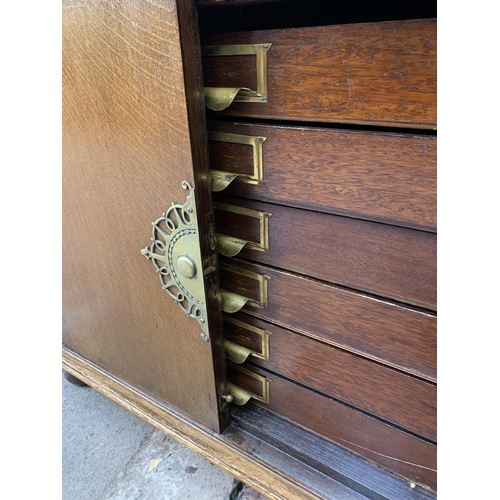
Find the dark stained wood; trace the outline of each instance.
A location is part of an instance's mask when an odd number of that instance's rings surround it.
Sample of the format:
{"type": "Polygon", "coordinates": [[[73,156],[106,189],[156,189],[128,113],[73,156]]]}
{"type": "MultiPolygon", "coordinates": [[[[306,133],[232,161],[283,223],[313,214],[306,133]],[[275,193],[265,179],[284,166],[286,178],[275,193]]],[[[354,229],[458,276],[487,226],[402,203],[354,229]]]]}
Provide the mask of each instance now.
{"type": "Polygon", "coordinates": [[[258,219],[242,214],[235,213],[224,210],[218,210],[216,205],[215,208],[215,223],[216,232],[227,235],[234,236],[237,232],[238,237],[247,241],[259,243],[260,239],[260,223],[258,219]]]}
{"type": "Polygon", "coordinates": [[[432,500],[436,495],[427,490],[418,487],[412,488],[407,480],[392,474],[388,474],[386,470],[372,465],[369,461],[345,449],[312,433],[306,433],[297,425],[282,419],[261,407],[248,403],[244,408],[233,405],[230,413],[232,418],[240,428],[244,429],[274,445],[279,449],[299,458],[316,469],[331,477],[336,479],[352,489],[373,499],[382,500],[432,500]]]}
{"type": "Polygon", "coordinates": [[[63,348],[63,369],[83,380],[91,386],[168,435],[191,449],[272,500],[368,500],[363,496],[295,458],[234,425],[229,425],[222,435],[216,433],[202,426],[170,405],[159,401],[140,391],[135,390],[112,375],[67,349],[63,348]]]}
{"type": "MultiPolygon", "coordinates": [[[[264,184],[258,186],[235,181],[223,192],[253,199],[382,222],[436,232],[437,227],[436,210],[437,175],[436,162],[437,150],[435,137],[423,136],[310,128],[258,125],[209,121],[208,126],[209,131],[268,137],[263,144],[264,184]]],[[[253,174],[252,146],[215,141],[209,141],[210,164],[212,169],[245,174],[253,174]]]]}
{"type": "Polygon", "coordinates": [[[221,289],[241,295],[258,303],[261,303],[261,293],[259,280],[253,277],[243,275],[230,269],[225,268],[223,263],[220,269],[220,283],[221,289]]]}
{"type": "MultiPolygon", "coordinates": [[[[430,314],[398,305],[290,273],[236,259],[220,258],[221,262],[270,277],[268,284],[269,297],[267,310],[246,304],[242,311],[300,333],[307,336],[361,355],[434,382],[436,381],[436,317],[430,314]]],[[[241,288],[237,291],[231,289],[234,275],[221,270],[221,280],[227,290],[246,295],[241,288]]]]}
{"type": "Polygon", "coordinates": [[[213,217],[209,195],[206,137],[203,131],[204,111],[200,97],[201,82],[191,2],[183,2],[178,12],[175,2],[132,0],[122,2],[66,0],[63,7],[63,344],[139,390],[174,406],[210,429],[221,431],[227,423],[227,408],[220,406],[218,394],[224,390],[225,378],[220,307],[218,303],[215,246],[213,239],[213,217]],[[212,343],[200,340],[201,330],[162,289],[153,265],[139,251],[150,243],[152,222],[174,202],[185,203],[186,192],[181,185],[184,179],[196,184],[207,300],[216,313],[210,321],[212,343]],[[178,25],[187,30],[182,45],[178,25]]]}
{"type": "MultiPolygon", "coordinates": [[[[436,386],[361,357],[349,353],[287,330],[247,317],[249,324],[270,330],[270,360],[263,360],[251,355],[247,360],[334,398],[340,400],[435,442],[437,438],[436,413],[436,386]]],[[[227,377],[232,381],[233,376],[230,372],[227,377]]],[[[247,362],[244,367],[252,371],[247,362]]]]}
{"type": "MultiPolygon", "coordinates": [[[[237,256],[363,291],[432,310],[436,310],[437,286],[437,239],[435,234],[361,220],[224,196],[214,194],[214,199],[228,204],[273,214],[269,220],[269,252],[244,248],[237,256]]],[[[230,221],[226,218],[218,220],[226,225],[216,225],[217,232],[245,239],[246,232],[238,233],[245,224],[241,221],[233,228],[229,226],[230,221]]]]}
{"type": "MultiPolygon", "coordinates": [[[[254,31],[203,36],[203,45],[273,43],[268,53],[268,103],[235,103],[220,113],[230,116],[240,116],[353,123],[435,129],[436,125],[436,20],[413,20],[278,30],[254,31]]],[[[255,79],[255,64],[252,57],[205,57],[203,64],[204,86],[225,87],[253,87],[255,79]]]]}
{"type": "MultiPolygon", "coordinates": [[[[228,364],[228,381],[252,393],[262,397],[264,396],[263,385],[262,381],[238,369],[238,365],[228,364]]],[[[252,366],[246,366],[244,367],[250,371],[253,371],[252,366]]]]}
{"type": "MultiPolygon", "coordinates": [[[[226,394],[227,375],[222,323],[218,266],[218,256],[215,235],[215,221],[212,196],[212,186],[210,178],[207,174],[209,170],[208,145],[204,99],[201,90],[203,86],[201,67],[201,46],[199,35],[196,10],[193,5],[193,0],[177,1],[180,44],[183,61],[183,71],[186,99],[186,106],[191,148],[194,182],[197,193],[195,200],[198,214],[198,230],[204,269],[205,295],[212,359],[212,368],[218,394],[226,394]]],[[[229,416],[226,406],[219,406],[220,420],[220,430],[224,429],[229,424],[229,416]]]]}
{"type": "Polygon", "coordinates": [[[247,328],[248,325],[254,324],[253,321],[259,321],[254,318],[240,313],[239,316],[245,317],[251,321],[242,320],[243,325],[238,325],[230,322],[231,318],[235,316],[234,314],[230,315],[223,315],[224,333],[224,338],[237,344],[256,352],[261,353],[263,348],[263,340],[261,335],[247,328]]]}
{"type": "Polygon", "coordinates": [[[261,368],[254,367],[254,372],[271,379],[269,405],[253,399],[254,403],[334,442],[414,482],[436,490],[436,446],[350,408],[335,401],[286,380],[261,368]]]}

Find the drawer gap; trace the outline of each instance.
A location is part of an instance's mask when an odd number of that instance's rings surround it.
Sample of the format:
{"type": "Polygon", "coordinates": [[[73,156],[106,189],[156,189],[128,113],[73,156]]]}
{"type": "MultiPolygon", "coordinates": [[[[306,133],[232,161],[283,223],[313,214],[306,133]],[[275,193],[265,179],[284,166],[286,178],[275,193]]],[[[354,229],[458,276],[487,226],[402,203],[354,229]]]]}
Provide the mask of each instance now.
{"type": "Polygon", "coordinates": [[[259,118],[247,116],[230,116],[220,115],[207,109],[207,120],[216,120],[221,122],[232,123],[239,122],[237,123],[252,125],[269,125],[281,127],[320,129],[339,130],[368,132],[418,136],[426,136],[437,137],[437,129],[427,129],[408,127],[393,127],[378,125],[365,125],[361,124],[325,121],[297,120],[289,119],[291,120],[281,119],[259,118]]]}

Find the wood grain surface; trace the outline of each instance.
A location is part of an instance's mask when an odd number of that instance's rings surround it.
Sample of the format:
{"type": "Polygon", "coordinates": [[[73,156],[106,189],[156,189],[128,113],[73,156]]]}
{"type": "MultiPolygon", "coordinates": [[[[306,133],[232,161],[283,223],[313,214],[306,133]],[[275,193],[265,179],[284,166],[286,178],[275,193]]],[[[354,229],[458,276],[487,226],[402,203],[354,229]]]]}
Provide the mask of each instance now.
{"type": "MultiPolygon", "coordinates": [[[[433,310],[437,308],[437,239],[436,234],[339,216],[315,212],[237,198],[214,193],[214,200],[238,207],[242,207],[273,214],[269,219],[269,251],[265,252],[244,248],[237,256],[369,293],[433,310]]],[[[216,215],[217,233],[250,240],[251,234],[247,229],[252,218],[246,226],[243,221],[233,225],[231,219],[216,215]]]]}
{"type": "Polygon", "coordinates": [[[200,226],[204,228],[201,246],[205,263],[207,301],[218,308],[211,323],[211,344],[200,340],[201,328],[163,291],[154,267],[139,251],[150,244],[152,223],[174,202],[185,203],[186,193],[181,184],[185,180],[195,183],[199,195],[208,198],[206,137],[195,130],[203,130],[204,109],[200,100],[200,69],[194,33],[192,2],[181,2],[182,8],[178,11],[175,2],[128,0],[122,2],[66,0],[63,5],[63,344],[137,389],[172,405],[209,428],[220,432],[227,423],[227,409],[219,408],[219,393],[225,388],[225,374],[217,275],[213,273],[214,245],[206,228],[214,225],[209,202],[198,201],[200,226]],[[187,43],[182,43],[179,25],[191,30],[187,43]]]}
{"type": "MultiPolygon", "coordinates": [[[[268,103],[234,103],[221,113],[230,116],[239,116],[352,123],[432,129],[436,129],[436,91],[437,85],[436,52],[436,21],[427,19],[274,30],[228,33],[202,36],[202,44],[210,45],[273,43],[268,52],[268,103]]],[[[205,57],[203,63],[204,84],[209,87],[247,87],[255,90],[255,63],[252,57],[205,57]]]]}
{"type": "Polygon", "coordinates": [[[323,437],[337,443],[410,480],[436,490],[436,446],[428,442],[406,433],[367,415],[363,414],[329,398],[323,396],[284,379],[261,368],[254,367],[253,372],[270,379],[270,404],[253,401],[257,405],[267,409],[318,434],[323,437]]]}
{"type": "Polygon", "coordinates": [[[299,458],[313,468],[322,472],[326,475],[336,479],[352,489],[373,499],[384,500],[433,500],[436,496],[427,489],[411,486],[407,479],[389,473],[381,467],[374,467],[370,461],[351,452],[344,447],[309,432],[305,433],[299,426],[249,402],[244,408],[233,405],[230,412],[233,421],[242,429],[247,430],[279,449],[299,458]]]}
{"type": "MultiPolygon", "coordinates": [[[[254,264],[238,259],[220,258],[221,262],[270,277],[268,283],[269,299],[267,308],[260,308],[246,304],[242,311],[310,337],[377,361],[436,383],[436,319],[434,315],[371,297],[288,272],[281,271],[262,265],[254,264]]],[[[232,286],[235,281],[222,270],[221,279],[226,289],[244,295],[246,290],[240,288],[233,290],[232,286]]],[[[244,283],[236,282],[235,287],[243,287],[244,283]]]]}
{"type": "MultiPolygon", "coordinates": [[[[247,361],[256,364],[276,373],[336,399],[340,400],[435,442],[437,438],[436,419],[436,386],[361,357],[346,352],[317,341],[240,313],[237,319],[270,332],[270,360],[263,360],[251,355],[247,361]]],[[[232,381],[232,376],[229,372],[229,380],[232,381]]]]}
{"type": "MultiPolygon", "coordinates": [[[[253,185],[235,181],[226,188],[224,193],[296,207],[371,220],[436,232],[437,223],[436,215],[437,175],[436,161],[437,151],[435,137],[371,132],[362,132],[316,128],[257,125],[208,121],[208,131],[267,137],[262,146],[264,179],[262,185],[253,185]]],[[[209,140],[211,169],[246,174],[253,174],[252,146],[209,140]]]]}

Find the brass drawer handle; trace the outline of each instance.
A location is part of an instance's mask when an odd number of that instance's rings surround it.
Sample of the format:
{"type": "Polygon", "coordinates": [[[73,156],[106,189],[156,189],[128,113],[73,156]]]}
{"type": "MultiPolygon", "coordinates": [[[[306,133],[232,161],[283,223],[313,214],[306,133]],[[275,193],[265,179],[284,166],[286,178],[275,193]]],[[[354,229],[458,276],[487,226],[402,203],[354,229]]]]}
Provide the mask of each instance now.
{"type": "Polygon", "coordinates": [[[223,315],[225,341],[226,353],[229,360],[236,364],[240,364],[246,360],[249,355],[265,360],[269,360],[270,352],[270,338],[271,332],[257,327],[231,317],[223,315]],[[252,349],[239,344],[252,344],[252,349]],[[237,340],[235,342],[229,339],[237,340]]]}
{"type": "Polygon", "coordinates": [[[227,313],[233,313],[238,312],[241,308],[247,304],[255,307],[268,309],[268,282],[271,278],[269,276],[256,273],[230,265],[224,263],[220,263],[220,270],[236,274],[257,282],[258,288],[258,300],[253,299],[221,288],[222,310],[227,313]]]}
{"type": "Polygon", "coordinates": [[[258,220],[259,224],[259,231],[258,241],[249,241],[236,237],[223,234],[217,233],[217,248],[220,253],[227,257],[234,257],[245,247],[252,250],[269,252],[269,218],[273,215],[268,212],[263,212],[246,208],[223,203],[215,202],[214,207],[215,210],[237,214],[246,217],[250,217],[258,220]]]}
{"type": "Polygon", "coordinates": [[[239,56],[256,55],[257,89],[253,90],[245,87],[234,87],[230,88],[216,87],[205,87],[204,91],[205,95],[205,103],[208,108],[214,111],[221,111],[225,109],[233,102],[258,102],[263,103],[267,102],[267,52],[272,44],[267,43],[263,44],[248,44],[213,46],[206,46],[202,48],[202,53],[203,57],[225,56],[239,56]]]}
{"type": "Polygon", "coordinates": [[[233,402],[237,405],[244,405],[252,398],[265,403],[269,405],[270,397],[270,379],[257,374],[240,366],[229,363],[228,366],[231,369],[241,373],[245,377],[250,377],[260,382],[261,394],[257,394],[247,389],[245,389],[231,382],[228,382],[228,391],[233,397],[233,402]]]}
{"type": "Polygon", "coordinates": [[[222,191],[233,181],[256,185],[263,185],[263,144],[267,139],[267,137],[259,136],[250,136],[238,134],[216,132],[208,131],[208,141],[223,142],[233,144],[248,145],[252,147],[253,159],[253,174],[244,174],[229,172],[217,169],[211,170],[212,182],[212,188],[214,192],[222,191]]]}

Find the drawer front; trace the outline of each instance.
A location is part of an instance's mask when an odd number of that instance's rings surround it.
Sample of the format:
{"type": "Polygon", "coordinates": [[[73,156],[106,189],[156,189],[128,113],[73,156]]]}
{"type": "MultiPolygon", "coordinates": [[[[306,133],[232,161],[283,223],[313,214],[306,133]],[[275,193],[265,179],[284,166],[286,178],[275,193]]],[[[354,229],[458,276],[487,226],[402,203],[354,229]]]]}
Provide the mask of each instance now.
{"type": "Polygon", "coordinates": [[[212,121],[208,123],[210,163],[213,170],[240,175],[224,189],[224,194],[238,195],[253,199],[382,222],[436,232],[436,137],[380,133],[357,132],[311,128],[253,125],[212,121]],[[261,181],[252,182],[250,178],[260,171],[261,181]]]}
{"type": "MultiPolygon", "coordinates": [[[[240,313],[236,318],[250,328],[255,327],[269,331],[269,359],[265,360],[251,355],[248,360],[276,373],[362,410],[435,442],[437,438],[436,433],[436,386],[382,365],[298,334],[240,313]]],[[[225,327],[231,336],[232,327],[225,322],[225,327]]]]}
{"type": "Polygon", "coordinates": [[[327,343],[364,356],[431,381],[436,382],[436,317],[432,315],[314,280],[261,265],[220,257],[220,277],[222,289],[250,298],[242,310],[260,318],[327,343]]]}
{"type": "MultiPolygon", "coordinates": [[[[392,426],[349,407],[331,398],[326,397],[300,386],[262,368],[250,365],[245,367],[262,378],[269,380],[269,403],[253,400],[257,404],[306,428],[380,465],[417,483],[436,489],[436,446],[392,426]]],[[[237,379],[240,384],[243,380],[237,379]]]]}
{"type": "Polygon", "coordinates": [[[436,125],[436,20],[415,20],[262,31],[255,31],[209,35],[202,40],[205,50],[203,61],[204,84],[206,88],[247,88],[265,95],[264,102],[234,102],[221,112],[225,115],[383,125],[435,129],[436,125]],[[264,44],[266,51],[265,67],[257,61],[257,55],[214,56],[214,47],[264,44]]]}
{"type": "MultiPolygon", "coordinates": [[[[436,274],[436,234],[344,217],[229,197],[214,196],[217,233],[249,241],[238,254],[238,256],[319,279],[410,304],[436,310],[437,283],[436,274]],[[263,223],[259,223],[257,214],[267,214],[266,222],[269,226],[262,237],[263,223]],[[268,240],[266,252],[254,247],[262,243],[261,239],[268,240]],[[248,214],[235,214],[235,207],[255,211],[248,214]]],[[[236,255],[221,248],[222,253],[228,256],[236,255]]]]}

